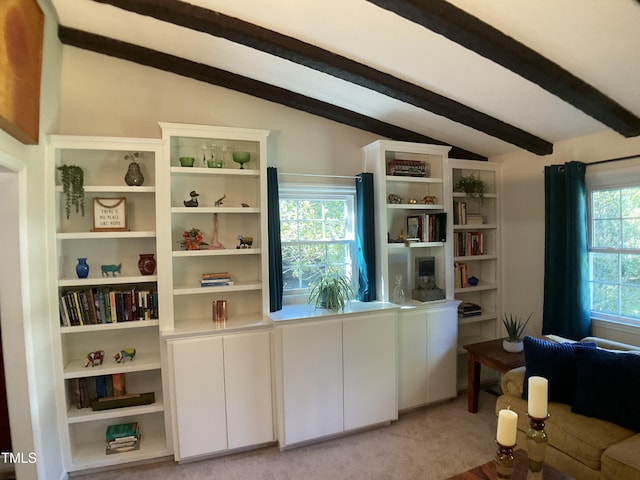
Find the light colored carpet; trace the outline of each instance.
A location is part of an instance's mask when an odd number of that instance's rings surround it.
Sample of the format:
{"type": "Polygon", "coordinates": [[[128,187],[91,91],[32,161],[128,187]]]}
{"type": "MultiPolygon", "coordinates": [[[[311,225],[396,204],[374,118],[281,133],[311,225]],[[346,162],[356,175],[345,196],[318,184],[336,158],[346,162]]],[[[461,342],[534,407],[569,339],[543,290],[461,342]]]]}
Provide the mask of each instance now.
{"type": "Polygon", "coordinates": [[[75,476],[74,479],[93,480],[155,480],[159,479],[192,480],[210,479],[225,480],[415,480],[442,480],[490,460],[495,455],[495,438],[497,422],[494,411],[496,397],[483,391],[480,394],[479,412],[475,414],[468,413],[466,393],[451,401],[401,415],[399,420],[388,426],[282,452],[275,446],[237,454],[182,464],[167,461],[141,466],[75,476]]]}

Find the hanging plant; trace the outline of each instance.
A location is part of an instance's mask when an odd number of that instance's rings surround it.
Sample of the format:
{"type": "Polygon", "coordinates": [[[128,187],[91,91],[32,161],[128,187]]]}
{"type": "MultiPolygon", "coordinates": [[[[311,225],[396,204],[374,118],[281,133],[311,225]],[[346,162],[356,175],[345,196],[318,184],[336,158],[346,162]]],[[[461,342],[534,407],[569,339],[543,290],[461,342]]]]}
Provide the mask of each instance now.
{"type": "Polygon", "coordinates": [[[66,200],[65,206],[66,216],[69,220],[72,206],[75,208],[75,212],[84,216],[85,212],[84,183],[84,173],[81,167],[73,165],[62,165],[56,168],[61,172],[61,181],[66,200]]]}
{"type": "Polygon", "coordinates": [[[484,200],[485,188],[485,184],[480,177],[473,174],[466,176],[462,176],[454,186],[454,192],[464,192],[470,200],[478,201],[482,204],[484,200]]]}

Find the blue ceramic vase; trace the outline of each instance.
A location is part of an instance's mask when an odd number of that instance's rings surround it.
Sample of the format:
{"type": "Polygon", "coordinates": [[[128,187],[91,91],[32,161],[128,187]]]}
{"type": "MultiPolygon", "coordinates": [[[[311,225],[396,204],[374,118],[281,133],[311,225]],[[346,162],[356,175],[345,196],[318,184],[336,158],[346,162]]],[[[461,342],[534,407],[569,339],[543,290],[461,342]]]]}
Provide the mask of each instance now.
{"type": "Polygon", "coordinates": [[[90,268],[86,261],[87,261],[87,258],[77,258],[78,262],[75,268],[78,278],[87,278],[89,273],[89,268],[90,268]]]}

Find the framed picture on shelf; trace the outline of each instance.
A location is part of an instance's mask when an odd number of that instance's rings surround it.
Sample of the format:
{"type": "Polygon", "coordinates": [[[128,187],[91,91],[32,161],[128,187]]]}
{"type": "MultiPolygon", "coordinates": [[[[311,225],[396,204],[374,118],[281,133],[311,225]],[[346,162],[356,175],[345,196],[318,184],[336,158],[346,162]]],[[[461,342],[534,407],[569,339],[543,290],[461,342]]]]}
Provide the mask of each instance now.
{"type": "Polygon", "coordinates": [[[115,198],[93,198],[93,227],[92,231],[96,232],[103,231],[128,231],[126,208],[126,197],[119,197],[115,198]]]}

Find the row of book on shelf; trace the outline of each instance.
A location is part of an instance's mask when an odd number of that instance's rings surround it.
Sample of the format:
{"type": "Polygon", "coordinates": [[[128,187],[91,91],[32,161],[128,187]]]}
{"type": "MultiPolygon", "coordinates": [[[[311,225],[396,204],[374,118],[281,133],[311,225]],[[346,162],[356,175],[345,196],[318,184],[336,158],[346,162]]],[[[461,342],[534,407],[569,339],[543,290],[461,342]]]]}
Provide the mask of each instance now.
{"type": "Polygon", "coordinates": [[[484,255],[484,237],[482,232],[470,231],[466,232],[454,232],[454,256],[469,256],[484,255]]]}
{"type": "Polygon", "coordinates": [[[116,373],[109,375],[103,375],[87,377],[74,378],[70,380],[70,387],[72,390],[72,398],[77,409],[90,408],[95,411],[101,411],[116,408],[128,407],[155,403],[155,392],[133,393],[126,393],[125,377],[125,373],[116,373]]]}
{"type": "Polygon", "coordinates": [[[206,273],[202,274],[200,283],[201,287],[209,287],[224,286],[233,285],[234,283],[229,273],[227,272],[215,272],[213,273],[206,273]]]}
{"type": "Polygon", "coordinates": [[[140,446],[140,426],[138,422],[128,422],[130,423],[113,424],[108,426],[105,434],[106,450],[106,455],[120,453],[134,450],[138,450],[140,446]]]}
{"type": "Polygon", "coordinates": [[[154,319],[158,319],[158,298],[157,291],[135,287],[119,290],[111,288],[103,288],[95,287],[86,289],[65,291],[59,297],[60,320],[61,326],[72,326],[111,323],[154,319]]]}
{"type": "Polygon", "coordinates": [[[484,224],[484,219],[481,214],[477,213],[473,213],[467,212],[467,203],[462,201],[454,201],[453,215],[454,221],[454,225],[480,224],[484,224]]]}
{"type": "Polygon", "coordinates": [[[465,288],[470,286],[469,281],[468,265],[464,262],[455,262],[454,267],[454,288],[465,288]]]}
{"type": "Polygon", "coordinates": [[[447,215],[445,212],[428,214],[412,215],[407,217],[407,240],[421,242],[446,242],[446,236],[447,215]]]}

